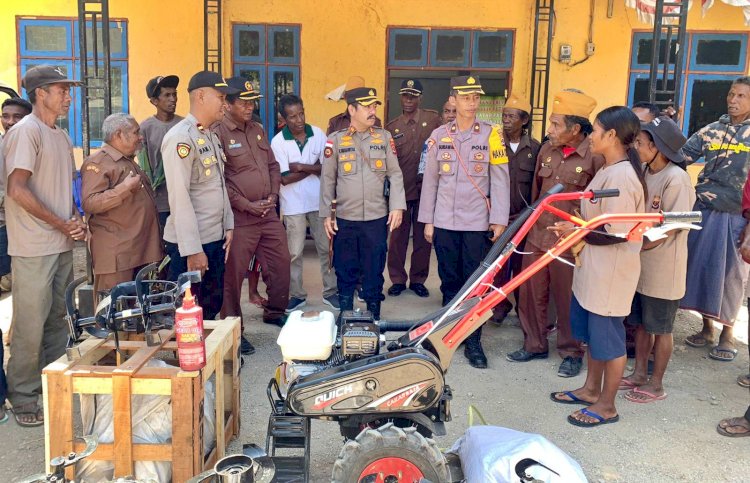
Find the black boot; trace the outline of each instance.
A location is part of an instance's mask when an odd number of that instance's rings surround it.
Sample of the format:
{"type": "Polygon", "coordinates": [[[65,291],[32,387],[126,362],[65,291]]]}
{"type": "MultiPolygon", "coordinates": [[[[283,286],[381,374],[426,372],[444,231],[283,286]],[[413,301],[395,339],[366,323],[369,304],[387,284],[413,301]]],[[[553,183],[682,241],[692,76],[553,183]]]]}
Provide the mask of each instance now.
{"type": "Polygon", "coordinates": [[[472,367],[482,369],[487,368],[487,359],[483,351],[481,343],[481,326],[470,336],[466,340],[464,350],[464,354],[472,367]]]}
{"type": "Polygon", "coordinates": [[[373,317],[374,321],[379,321],[380,319],[380,315],[381,301],[377,300],[379,301],[373,302],[367,302],[367,310],[371,312],[373,317]]]}
{"type": "Polygon", "coordinates": [[[340,313],[345,311],[349,311],[353,310],[353,295],[346,296],[339,294],[339,307],[340,313]]]}

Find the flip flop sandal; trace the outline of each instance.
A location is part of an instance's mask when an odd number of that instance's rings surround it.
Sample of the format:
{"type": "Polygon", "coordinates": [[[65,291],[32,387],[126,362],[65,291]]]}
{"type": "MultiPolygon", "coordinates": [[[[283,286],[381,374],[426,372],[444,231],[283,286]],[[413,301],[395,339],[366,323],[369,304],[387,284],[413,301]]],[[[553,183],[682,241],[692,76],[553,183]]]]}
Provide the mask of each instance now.
{"type": "Polygon", "coordinates": [[[714,343],[714,341],[705,337],[702,333],[697,333],[689,336],[685,338],[685,344],[695,348],[701,348],[705,347],[710,344],[714,343]]]}
{"type": "MultiPolygon", "coordinates": [[[[722,428],[720,424],[716,428],[718,433],[723,436],[735,438],[740,437],[746,437],[750,436],[750,430],[743,433],[733,433],[729,432],[724,428],[722,428]]],[[[734,419],[740,419],[741,417],[736,418],[732,418],[722,421],[726,421],[728,422],[734,419]]],[[[741,426],[738,424],[730,424],[731,427],[741,426]]]]}
{"type": "Polygon", "coordinates": [[[551,400],[557,403],[564,404],[570,404],[590,406],[594,403],[583,400],[579,398],[569,391],[565,391],[563,392],[554,392],[550,393],[551,400]],[[571,399],[569,400],[561,399],[556,396],[559,394],[563,394],[571,399]]]}
{"type": "Polygon", "coordinates": [[[0,407],[0,424],[4,424],[5,423],[9,420],[8,411],[5,407],[0,407]]]}
{"type": "Polygon", "coordinates": [[[729,362],[733,361],[736,357],[738,353],[738,349],[723,348],[717,347],[712,348],[708,355],[712,359],[724,362],[729,362]],[[719,354],[723,352],[727,352],[733,354],[729,357],[724,357],[719,354]]]}
{"type": "Polygon", "coordinates": [[[33,406],[29,405],[23,405],[17,408],[13,408],[14,417],[18,425],[22,427],[36,427],[40,426],[44,424],[44,419],[40,420],[39,414],[42,412],[42,416],[43,418],[43,413],[41,408],[35,404],[33,406]],[[24,422],[18,417],[24,415],[34,415],[34,422],[24,422]]]}
{"type": "Polygon", "coordinates": [[[738,376],[737,381],[738,385],[745,388],[750,388],[750,374],[749,374],[742,376],[738,376]]]}
{"type": "Polygon", "coordinates": [[[663,400],[667,397],[667,394],[665,393],[660,396],[644,390],[637,388],[633,388],[632,390],[624,395],[624,398],[629,401],[635,403],[639,403],[643,404],[663,400]],[[646,396],[646,399],[633,397],[635,394],[646,396]]]}
{"type": "Polygon", "coordinates": [[[596,422],[587,422],[579,420],[572,415],[568,415],[568,422],[576,426],[581,427],[588,428],[602,425],[607,424],[615,423],[619,421],[619,415],[616,415],[610,418],[605,418],[598,414],[586,408],[580,410],[581,414],[591,417],[597,420],[596,422]]]}
{"type": "Polygon", "coordinates": [[[627,390],[631,390],[639,386],[637,386],[637,385],[628,379],[622,378],[620,384],[618,388],[618,391],[627,390]]]}

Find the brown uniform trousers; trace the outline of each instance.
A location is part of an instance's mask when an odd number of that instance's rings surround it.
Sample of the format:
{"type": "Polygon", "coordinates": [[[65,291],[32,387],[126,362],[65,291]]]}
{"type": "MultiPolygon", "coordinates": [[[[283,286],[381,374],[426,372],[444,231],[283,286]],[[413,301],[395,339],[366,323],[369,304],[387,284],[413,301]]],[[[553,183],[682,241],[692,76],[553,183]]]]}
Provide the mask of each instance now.
{"type": "MultiPolygon", "coordinates": [[[[522,211],[526,208],[527,204],[531,204],[531,192],[537,156],[540,148],[540,143],[527,134],[523,134],[515,153],[506,139],[507,154],[509,159],[510,191],[510,203],[509,222],[514,221],[522,211]]],[[[495,280],[497,286],[502,286],[521,271],[522,263],[522,254],[513,253],[495,280]]],[[[504,316],[514,307],[510,300],[506,298],[494,308],[494,313],[504,316]]],[[[520,289],[516,289],[513,293],[517,307],[520,299],[520,289]]],[[[518,247],[523,252],[523,243],[518,247]]]]}
{"type": "Polygon", "coordinates": [[[267,199],[272,194],[278,195],[280,187],[280,167],[276,160],[267,137],[261,126],[253,121],[240,126],[233,122],[228,114],[213,129],[219,137],[227,157],[225,173],[228,194],[234,215],[235,228],[231,247],[227,261],[224,279],[224,298],[220,316],[242,316],[241,303],[241,288],[251,260],[255,254],[263,270],[263,278],[267,287],[268,303],[264,309],[264,320],[272,320],[283,316],[288,305],[290,276],[290,258],[285,230],[274,209],[269,210],[263,218],[248,212],[248,203],[267,199]]]}
{"type": "Polygon", "coordinates": [[[91,236],[90,247],[93,263],[95,294],[112,289],[117,284],[133,280],[134,274],[143,266],[161,259],[163,255],[154,193],[146,176],[134,160],[124,156],[111,146],[104,144],[101,150],[87,159],[82,166],[82,206],[87,215],[91,236]],[[132,173],[141,177],[141,186],[134,191],[128,191],[122,183],[132,173]]]}
{"type": "MultiPolygon", "coordinates": [[[[524,335],[524,349],[534,353],[547,352],[550,323],[548,319],[548,308],[551,296],[554,302],[557,319],[557,349],[561,357],[583,357],[583,350],[580,343],[572,337],[570,322],[570,307],[572,291],[573,267],[562,262],[556,261],[541,270],[520,287],[520,302],[518,306],[518,313],[524,335]]],[[[583,191],[596,172],[603,164],[603,158],[590,152],[590,141],[587,137],[574,151],[565,156],[560,148],[554,148],[548,143],[542,146],[538,155],[532,189],[532,202],[557,183],[563,183],[565,192],[583,191]]],[[[527,268],[556,243],[558,238],[554,233],[546,229],[560,219],[550,213],[544,213],[529,233],[524,250],[532,253],[523,256],[522,269],[527,268]]],[[[580,203],[576,201],[556,203],[556,207],[568,213],[573,213],[580,208],[580,203]]],[[[568,252],[563,258],[572,262],[573,258],[568,252]]]]}
{"type": "Polygon", "coordinates": [[[421,184],[418,174],[419,163],[425,142],[432,132],[441,125],[440,117],[436,111],[418,109],[413,118],[408,118],[404,115],[399,116],[386,125],[386,129],[391,133],[397,150],[397,154],[404,181],[404,187],[407,205],[401,225],[391,233],[388,249],[387,262],[389,277],[393,284],[406,284],[407,278],[405,267],[409,239],[413,229],[413,242],[408,279],[411,283],[424,283],[428,276],[431,252],[431,245],[424,237],[424,224],[417,221],[421,184]]]}

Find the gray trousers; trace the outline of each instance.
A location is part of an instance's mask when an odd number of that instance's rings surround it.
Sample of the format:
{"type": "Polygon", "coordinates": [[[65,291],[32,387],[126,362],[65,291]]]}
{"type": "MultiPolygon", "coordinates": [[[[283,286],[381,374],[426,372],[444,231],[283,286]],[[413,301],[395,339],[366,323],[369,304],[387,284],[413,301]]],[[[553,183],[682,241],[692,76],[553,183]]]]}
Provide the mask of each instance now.
{"type": "Polygon", "coordinates": [[[286,227],[287,238],[291,261],[290,274],[290,296],[306,300],[307,294],[302,285],[303,275],[303,253],[306,235],[306,228],[308,224],[313,238],[320,263],[320,267],[323,285],[323,296],[327,297],[337,293],[337,286],[335,270],[328,271],[328,239],[323,226],[323,220],[316,211],[294,215],[284,215],[284,223],[286,227]]]}
{"type": "Polygon", "coordinates": [[[66,287],[73,280],[73,257],[72,250],[58,254],[36,257],[12,257],[13,286],[12,290],[13,328],[7,374],[8,386],[8,399],[14,407],[37,401],[42,391],[41,371],[48,364],[56,360],[64,354],[68,336],[64,296],[66,287]]]}

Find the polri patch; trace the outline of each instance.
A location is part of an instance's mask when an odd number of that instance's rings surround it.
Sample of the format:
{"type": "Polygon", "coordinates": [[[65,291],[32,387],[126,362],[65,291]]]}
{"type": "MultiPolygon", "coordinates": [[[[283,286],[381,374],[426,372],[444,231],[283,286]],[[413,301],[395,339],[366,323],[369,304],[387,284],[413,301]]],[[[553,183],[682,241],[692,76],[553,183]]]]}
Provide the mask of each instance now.
{"type": "Polygon", "coordinates": [[[333,142],[329,140],[326,143],[324,150],[324,154],[325,158],[330,158],[333,154],[333,142]]]}
{"type": "Polygon", "coordinates": [[[178,143],[176,147],[177,153],[179,157],[183,159],[189,156],[191,149],[190,145],[185,143],[178,143]]]}

